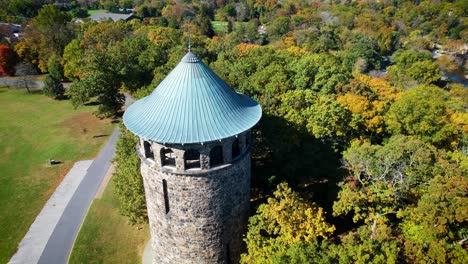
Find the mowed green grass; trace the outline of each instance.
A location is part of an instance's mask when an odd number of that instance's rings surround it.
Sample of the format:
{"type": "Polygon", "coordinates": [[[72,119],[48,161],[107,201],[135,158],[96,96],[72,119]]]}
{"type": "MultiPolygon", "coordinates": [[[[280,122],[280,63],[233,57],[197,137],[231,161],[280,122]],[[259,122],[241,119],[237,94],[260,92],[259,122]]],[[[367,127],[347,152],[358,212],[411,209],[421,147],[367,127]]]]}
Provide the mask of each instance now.
{"type": "MultiPolygon", "coordinates": [[[[226,21],[222,21],[214,20],[216,21],[212,21],[212,25],[213,29],[217,35],[222,35],[226,34],[228,25],[228,22],[226,21]]],[[[245,25],[249,23],[247,22],[240,22],[236,21],[233,25],[233,30],[240,26],[241,25],[245,25]]]]}
{"type": "Polygon", "coordinates": [[[81,263],[85,264],[88,263],[141,263],[143,251],[146,243],[150,237],[148,225],[129,225],[127,218],[120,215],[118,210],[119,202],[115,194],[114,184],[112,178],[101,199],[95,199],[93,202],[75,243],[69,262],[70,264],[81,263]]]}
{"type": "Polygon", "coordinates": [[[101,135],[110,135],[115,126],[111,125],[109,120],[100,120],[91,114],[95,107],[81,107],[75,110],[69,101],[55,101],[39,93],[29,94],[22,90],[10,90],[0,86],[0,224],[0,263],[6,263],[15,252],[19,243],[42,208],[45,203],[66,174],[76,161],[86,159],[93,159],[109,137],[101,135]],[[46,161],[50,158],[63,163],[51,167],[46,161]]]}
{"type": "Polygon", "coordinates": [[[212,26],[214,31],[218,34],[224,34],[227,30],[227,28],[228,22],[224,21],[212,21],[212,26]]]}
{"type": "Polygon", "coordinates": [[[88,10],[88,14],[91,15],[99,13],[105,13],[109,12],[107,10],[99,9],[95,9],[93,10],[88,10]]]}

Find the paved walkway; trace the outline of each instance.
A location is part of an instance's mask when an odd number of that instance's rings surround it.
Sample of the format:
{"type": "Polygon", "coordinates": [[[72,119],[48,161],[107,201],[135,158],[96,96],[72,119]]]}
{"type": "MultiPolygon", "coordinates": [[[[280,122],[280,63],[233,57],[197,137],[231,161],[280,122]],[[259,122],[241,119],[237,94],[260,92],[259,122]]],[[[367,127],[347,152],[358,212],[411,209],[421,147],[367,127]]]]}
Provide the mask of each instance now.
{"type": "Polygon", "coordinates": [[[77,162],[63,180],[52,195],[19,245],[19,249],[12,258],[9,263],[37,263],[45,247],[47,242],[52,234],[65,208],[71,199],[83,178],[84,178],[89,167],[93,161],[91,160],[77,162]]]}
{"type": "Polygon", "coordinates": [[[115,151],[115,143],[118,137],[118,129],[115,129],[109,140],[89,168],[85,177],[81,182],[71,200],[65,209],[61,218],[55,228],[38,262],[46,264],[61,264],[67,263],[70,252],[82,223],[101,183],[109,168],[115,151]]]}
{"type": "MultiPolygon", "coordinates": [[[[82,161],[78,161],[69,172],[48,201],[40,213],[19,245],[18,250],[10,260],[9,264],[31,264],[35,263],[58,264],[64,264],[68,262],[68,258],[78,233],[93,199],[98,195],[102,194],[102,185],[107,183],[110,178],[111,168],[111,164],[115,151],[115,145],[120,130],[116,128],[103,148],[95,160],[82,161]]],[[[130,96],[125,93],[126,101],[124,107],[125,110],[135,100],[130,96]]],[[[6,79],[0,77],[0,84],[6,79]]],[[[39,86],[43,82],[38,82],[39,86]]]]}
{"type": "Polygon", "coordinates": [[[154,258],[154,253],[151,246],[151,238],[146,244],[146,246],[145,246],[142,258],[142,264],[152,264],[152,262],[154,258]]]}
{"type": "Polygon", "coordinates": [[[33,263],[66,264],[74,242],[92,201],[94,198],[110,166],[115,150],[115,143],[118,137],[118,128],[116,128],[106,144],[94,161],[87,161],[77,162],[73,168],[68,174],[51,197],[41,212],[20,244],[17,252],[12,258],[9,263],[14,264],[18,263],[25,264],[33,263]]]}

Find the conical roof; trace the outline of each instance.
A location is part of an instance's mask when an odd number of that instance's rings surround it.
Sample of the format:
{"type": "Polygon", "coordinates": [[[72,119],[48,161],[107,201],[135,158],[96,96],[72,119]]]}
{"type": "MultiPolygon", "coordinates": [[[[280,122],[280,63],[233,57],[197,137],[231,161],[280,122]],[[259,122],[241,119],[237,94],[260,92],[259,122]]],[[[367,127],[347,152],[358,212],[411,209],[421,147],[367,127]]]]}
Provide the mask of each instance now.
{"type": "Polygon", "coordinates": [[[239,134],[253,127],[260,119],[262,114],[260,105],[250,97],[236,92],[231,88],[203,63],[196,55],[189,51],[180,62],[158,86],[150,95],[135,102],[124,112],[123,122],[130,131],[144,139],[162,143],[198,143],[218,140],[239,134]]]}

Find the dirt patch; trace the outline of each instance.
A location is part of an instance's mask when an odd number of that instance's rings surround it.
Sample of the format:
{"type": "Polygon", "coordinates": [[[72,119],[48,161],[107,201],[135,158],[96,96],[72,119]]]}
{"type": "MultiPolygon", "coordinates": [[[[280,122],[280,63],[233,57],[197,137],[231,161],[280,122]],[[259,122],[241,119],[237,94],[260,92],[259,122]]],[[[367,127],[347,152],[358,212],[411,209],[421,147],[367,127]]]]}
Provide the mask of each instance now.
{"type": "Polygon", "coordinates": [[[71,135],[79,135],[93,137],[99,137],[108,136],[102,134],[102,129],[108,121],[104,119],[102,120],[96,117],[89,113],[79,113],[72,116],[62,123],[61,126],[65,128],[71,135]]]}
{"type": "Polygon", "coordinates": [[[3,156],[8,156],[12,153],[14,152],[14,148],[11,146],[7,146],[3,151],[2,157],[3,156]]]}

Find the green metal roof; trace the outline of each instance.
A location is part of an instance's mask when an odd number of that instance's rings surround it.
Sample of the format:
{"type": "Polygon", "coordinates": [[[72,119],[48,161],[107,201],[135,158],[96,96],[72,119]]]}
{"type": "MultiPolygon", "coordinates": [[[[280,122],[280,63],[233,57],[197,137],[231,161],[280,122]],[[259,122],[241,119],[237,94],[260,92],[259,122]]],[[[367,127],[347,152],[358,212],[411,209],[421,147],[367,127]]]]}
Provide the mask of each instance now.
{"type": "Polygon", "coordinates": [[[236,92],[231,88],[203,63],[196,55],[189,51],[178,64],[150,95],[135,102],[124,112],[123,122],[130,131],[144,139],[162,143],[198,143],[218,140],[239,134],[249,129],[261,119],[261,106],[253,99],[245,95],[236,92]]]}

